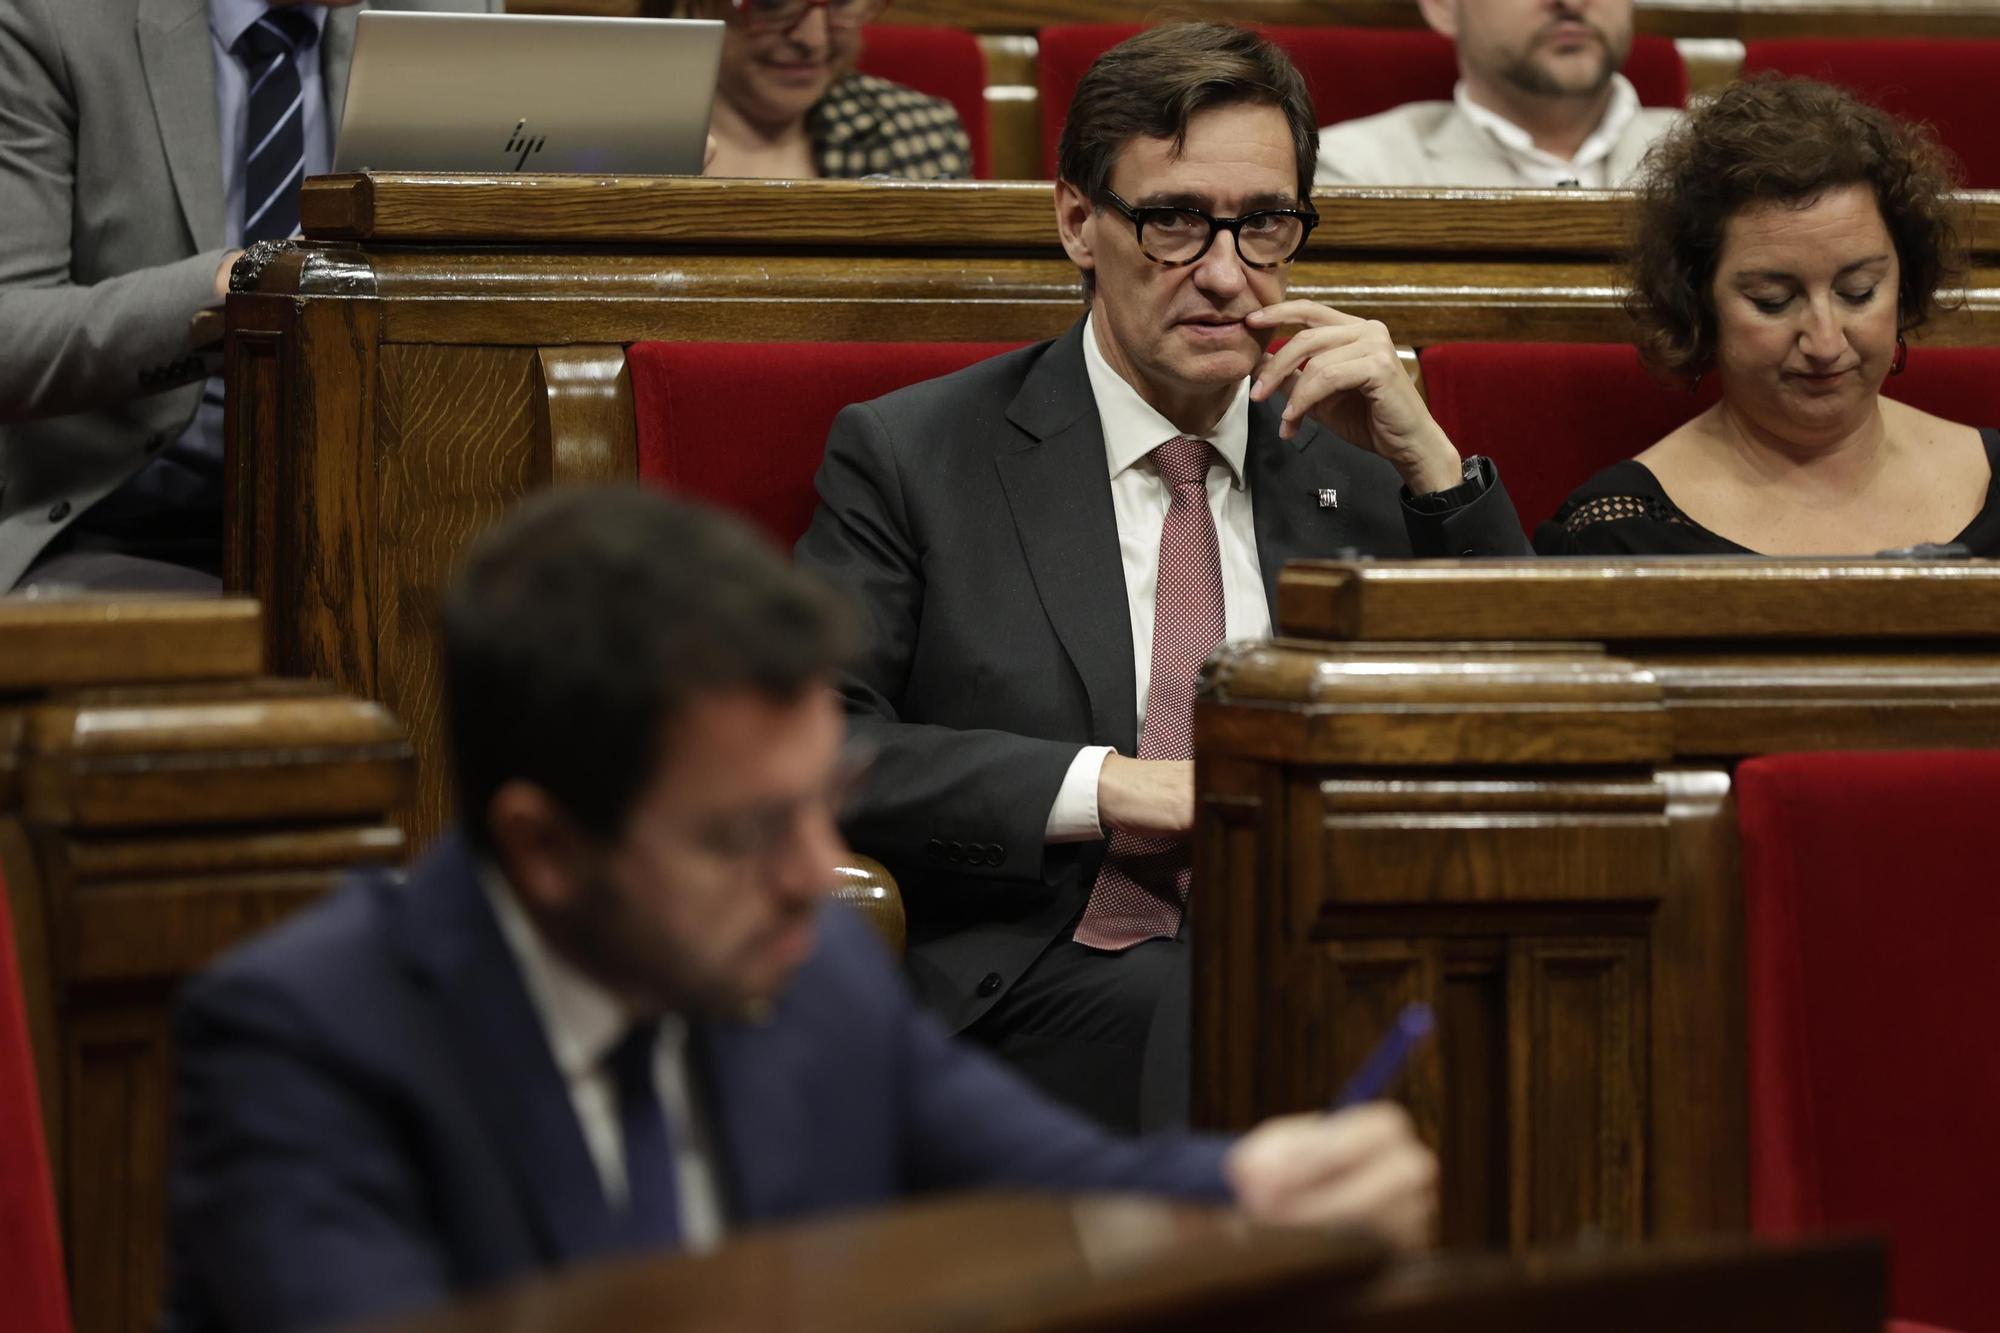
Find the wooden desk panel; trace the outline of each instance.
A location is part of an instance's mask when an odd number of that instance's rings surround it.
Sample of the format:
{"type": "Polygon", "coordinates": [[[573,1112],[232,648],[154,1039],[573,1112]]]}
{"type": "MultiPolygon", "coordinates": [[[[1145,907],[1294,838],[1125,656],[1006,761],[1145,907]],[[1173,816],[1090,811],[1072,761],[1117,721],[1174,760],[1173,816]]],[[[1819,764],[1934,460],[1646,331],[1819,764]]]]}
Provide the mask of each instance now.
{"type": "Polygon", "coordinates": [[[146,598],[0,599],[0,855],[17,940],[78,1333],[123,1333],[154,1327],[163,1293],[171,1007],[176,984],[219,952],[320,894],[348,866],[401,860],[405,841],[389,814],[407,799],[410,752],[399,728],[380,707],[341,696],[322,684],[263,678],[263,631],[253,602],[146,598]]]}
{"type": "Polygon", "coordinates": [[[1742,1227],[1748,1220],[1741,917],[1730,770],[1744,756],[1807,748],[2000,747],[2000,567],[1990,562],[1622,561],[1296,564],[1282,576],[1276,617],[1286,641],[1227,649],[1212,666],[1197,712],[1197,882],[1192,901],[1196,1117],[1230,1127],[1323,1102],[1403,1002],[1424,997],[1439,1008],[1442,1035],[1415,1063],[1407,1090],[1413,1112],[1443,1156],[1447,1240],[1523,1248],[1579,1236],[1685,1236],[1742,1227]]]}
{"type": "Polygon", "coordinates": [[[1454,1255],[1392,1264],[1364,1241],[1311,1232],[1247,1228],[1229,1212],[1130,1197],[1029,1198],[976,1194],[746,1232],[710,1255],[639,1259],[580,1269],[440,1311],[375,1326],[382,1333],[468,1333],[504,1327],[517,1333],[727,1329],[756,1333],[876,1333],[944,1329],[996,1333],[1153,1333],[1317,1329],[1354,1333],[1424,1333],[1478,1329],[1485,1333],[1761,1333],[1773,1329],[1811,1329],[1818,1333],[1878,1333],[1884,1315],[1886,1271],[1880,1246],[1862,1240],[1783,1248],[1735,1242],[1643,1250],[1557,1251],[1524,1262],[1454,1255]]]}

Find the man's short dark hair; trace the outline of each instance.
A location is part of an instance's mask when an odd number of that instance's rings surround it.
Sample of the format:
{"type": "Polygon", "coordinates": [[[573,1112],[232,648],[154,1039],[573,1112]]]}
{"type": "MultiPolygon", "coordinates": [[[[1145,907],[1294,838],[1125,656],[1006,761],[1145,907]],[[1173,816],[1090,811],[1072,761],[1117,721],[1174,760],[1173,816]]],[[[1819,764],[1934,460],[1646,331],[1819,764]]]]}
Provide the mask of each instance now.
{"type": "Polygon", "coordinates": [[[634,487],[563,488],[531,498],[477,541],[445,597],[442,614],[448,721],[463,823],[477,844],[489,845],[485,811],[503,783],[524,779],[547,791],[589,832],[610,841],[620,835],[634,802],[655,775],[662,738],[693,701],[708,693],[744,687],[791,699],[841,664],[851,631],[848,610],[826,586],[795,568],[761,536],[733,516],[634,487]]]}
{"type": "Polygon", "coordinates": [[[1806,207],[1831,190],[1862,184],[1873,194],[1899,260],[1898,332],[1912,331],[1927,321],[1936,306],[1939,285],[1954,278],[1960,265],[1947,196],[1955,181],[1955,165],[1925,127],[1904,122],[1838,88],[1814,80],[1766,74],[1743,80],[1698,103],[1647,154],[1637,186],[1628,311],[1634,318],[1640,350],[1657,370],[1671,379],[1695,380],[1714,366],[1717,319],[1712,286],[1728,221],[1743,209],[1766,202],[1806,207]]]}
{"type": "MultiPolygon", "coordinates": [[[[1284,112],[1292,135],[1299,200],[1309,199],[1316,171],[1319,140],[1317,118],[1306,82],[1284,51],[1257,33],[1227,23],[1169,23],[1138,33],[1097,58],[1074,91],[1058,146],[1057,174],[1099,207],[1117,156],[1130,141],[1141,138],[1169,139],[1183,149],[1191,120],[1202,112],[1240,104],[1272,105],[1284,112]]],[[[1089,273],[1084,274],[1087,298],[1092,286],[1089,273]]]]}

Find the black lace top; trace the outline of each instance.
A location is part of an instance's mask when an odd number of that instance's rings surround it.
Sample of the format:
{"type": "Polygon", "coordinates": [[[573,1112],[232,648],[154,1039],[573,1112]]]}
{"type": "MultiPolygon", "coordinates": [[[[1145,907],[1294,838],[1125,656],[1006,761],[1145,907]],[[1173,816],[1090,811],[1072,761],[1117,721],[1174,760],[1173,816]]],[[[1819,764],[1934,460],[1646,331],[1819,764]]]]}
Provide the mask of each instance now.
{"type": "MultiPolygon", "coordinates": [[[[1533,544],[1542,555],[1753,555],[1757,552],[1710,531],[1685,514],[1666,493],[1651,470],[1635,460],[1625,460],[1603,470],[1571,494],[1553,518],[1538,527],[1533,544]]],[[[1988,428],[1980,432],[1991,471],[1984,504],[1965,529],[1950,540],[1967,545],[1975,558],[2000,557],[2000,430],[1988,428]]]]}

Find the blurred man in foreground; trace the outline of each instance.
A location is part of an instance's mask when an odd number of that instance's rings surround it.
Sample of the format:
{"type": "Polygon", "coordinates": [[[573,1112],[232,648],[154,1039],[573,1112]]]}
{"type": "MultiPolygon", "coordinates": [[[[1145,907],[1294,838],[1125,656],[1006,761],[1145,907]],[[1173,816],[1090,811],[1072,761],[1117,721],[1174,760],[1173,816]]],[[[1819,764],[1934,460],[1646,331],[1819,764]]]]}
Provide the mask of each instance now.
{"type": "Polygon", "coordinates": [[[217,966],[190,987],[178,1025],[172,1329],[284,1330],[412,1310],[510,1278],[625,1251],[710,1247],[736,1227],[975,1186],[1140,1191],[1237,1203],[1263,1221],[1357,1222],[1405,1248],[1424,1243],[1434,1207],[1434,1161],[1391,1106],[1271,1121],[1239,1141],[1187,1135],[1121,1140],[1049,1101],[915,1008],[869,927],[825,902],[841,847],[835,817],[858,772],[831,677],[846,651],[846,610],[732,519],[638,491],[596,490],[540,496],[479,544],[444,607],[445,660],[463,823],[406,877],[370,873],[217,966]]]}

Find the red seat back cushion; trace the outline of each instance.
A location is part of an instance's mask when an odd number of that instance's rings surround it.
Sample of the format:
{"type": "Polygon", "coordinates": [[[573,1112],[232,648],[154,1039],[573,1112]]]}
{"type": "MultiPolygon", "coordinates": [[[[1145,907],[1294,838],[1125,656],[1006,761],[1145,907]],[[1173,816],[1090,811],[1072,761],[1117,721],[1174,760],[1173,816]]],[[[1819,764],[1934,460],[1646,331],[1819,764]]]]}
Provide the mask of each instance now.
{"type": "Polygon", "coordinates": [[[774,343],[652,342],[631,345],[627,355],[636,418],[639,480],[745,514],[788,549],[808,525],[816,503],[814,480],[833,419],[842,408],[962,368],[1020,344],[1004,343],[774,343]]]}
{"type": "Polygon", "coordinates": [[[0,1323],[12,1333],[68,1333],[70,1316],[32,1052],[29,1042],[15,943],[4,885],[0,883],[0,1323]]]}
{"type": "MultiPolygon", "coordinates": [[[[1716,376],[1705,376],[1695,392],[1660,382],[1643,367],[1634,348],[1620,344],[1445,344],[1422,350],[1419,358],[1432,414],[1463,454],[1484,453],[1494,458],[1525,526],[1530,529],[1551,516],[1573,489],[1610,464],[1634,455],[1718,400],[1716,376]]],[[[1905,374],[1885,380],[1884,395],[1973,427],[2000,426],[2000,348],[1915,348],[1911,349],[1905,374]]]]}
{"type": "Polygon", "coordinates": [[[2000,751],[1784,754],[1747,760],[1736,773],[1746,917],[1752,1226],[1766,1235],[1858,1227],[1885,1230],[1892,1242],[1894,1314],[1972,1332],[2000,1329],[2000,1303],[1990,1276],[1992,1238],[2000,1226],[2000,1059],[1992,1021],[2000,1008],[2000,888],[1989,831],[2000,800],[2000,751]]]}
{"type": "Polygon", "coordinates": [[[2000,188],[2000,137],[1992,133],[1995,89],[2000,86],[2000,39],[1879,39],[1798,38],[1750,41],[1745,44],[1744,74],[1767,70],[1820,79],[1849,89],[1866,100],[1901,117],[1931,122],[1939,139],[1964,163],[1967,188],[2000,188]]]}
{"type": "MultiPolygon", "coordinates": [[[[1408,102],[1449,100],[1458,75],[1455,51],[1451,41],[1429,30],[1270,26],[1258,28],[1288,53],[1307,82],[1320,126],[1385,111],[1408,102]]],[[[1037,59],[1045,170],[1053,177],[1057,144],[1076,86],[1100,54],[1144,29],[1139,24],[1058,25],[1041,30],[1037,59]]],[[[1639,36],[1624,69],[1646,106],[1679,106],[1685,101],[1688,87],[1685,66],[1671,38],[1639,36]]]]}
{"type": "Polygon", "coordinates": [[[989,142],[985,94],[986,72],[984,55],[974,34],[961,29],[911,25],[876,25],[865,28],[857,69],[951,103],[966,131],[972,147],[974,177],[984,179],[989,175],[989,142]]]}
{"type": "Polygon", "coordinates": [[[1661,383],[1645,370],[1632,346],[1620,344],[1443,344],[1421,351],[1419,358],[1432,415],[1464,455],[1484,454],[1494,458],[1523,524],[1530,530],[1552,516],[1570,492],[1602,468],[1632,456],[1716,401],[1712,375],[1695,394],[1661,383]]]}

